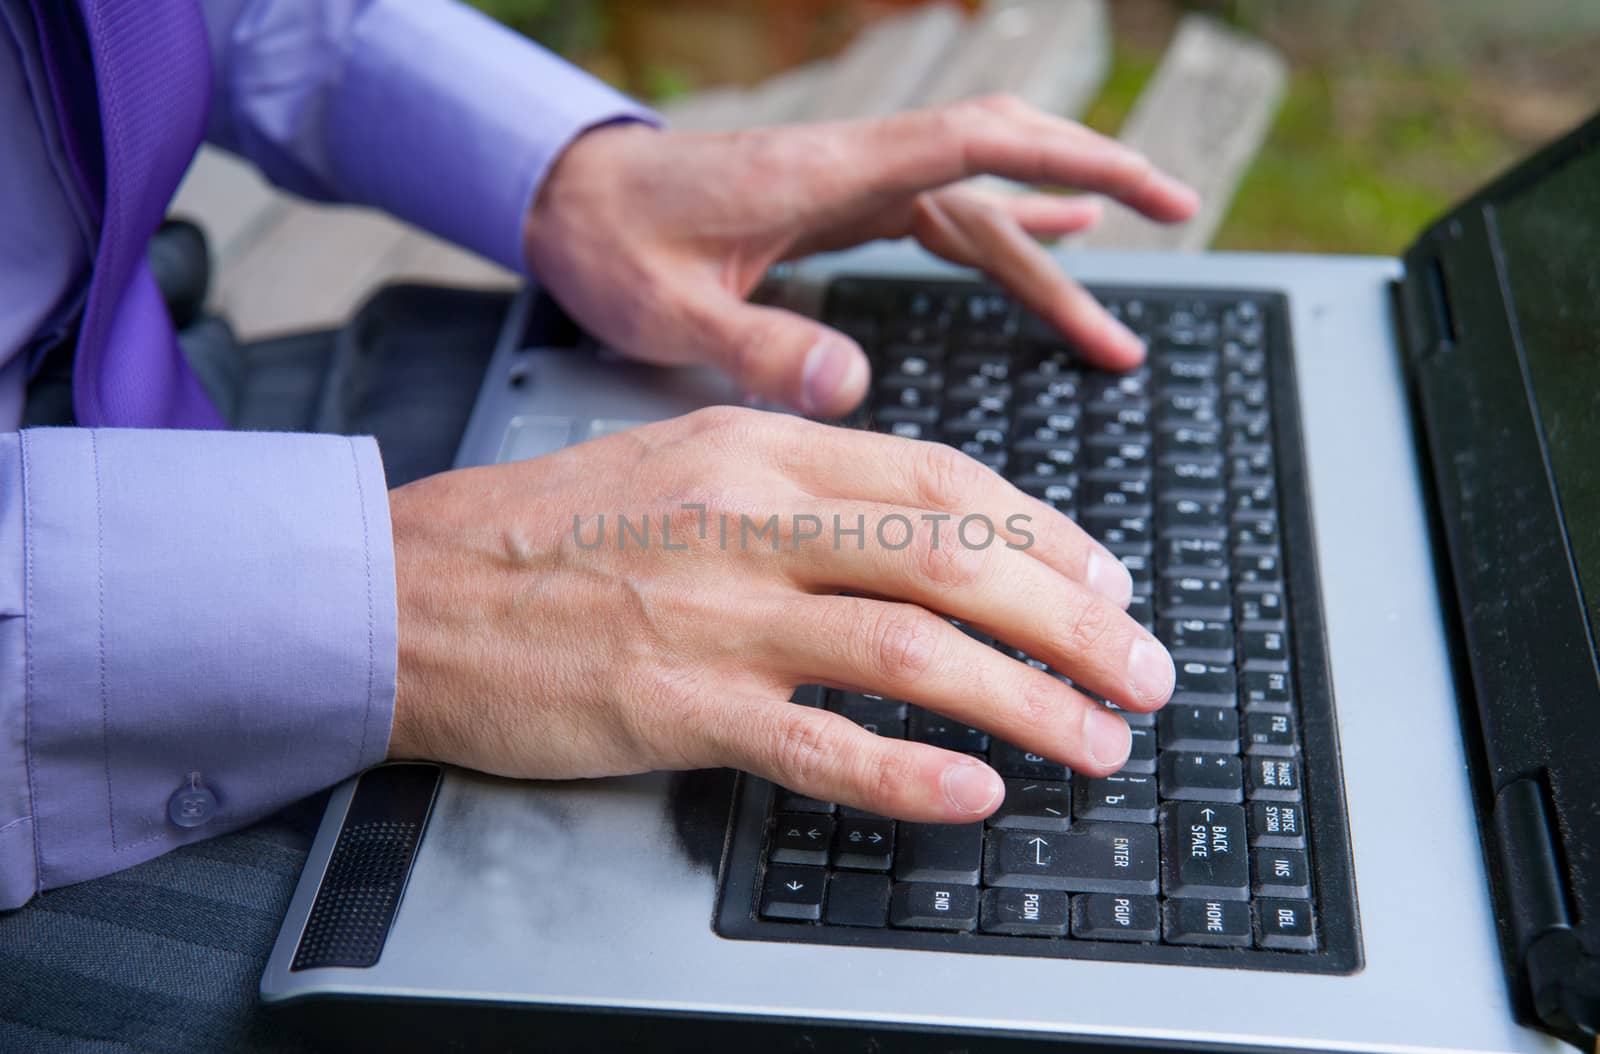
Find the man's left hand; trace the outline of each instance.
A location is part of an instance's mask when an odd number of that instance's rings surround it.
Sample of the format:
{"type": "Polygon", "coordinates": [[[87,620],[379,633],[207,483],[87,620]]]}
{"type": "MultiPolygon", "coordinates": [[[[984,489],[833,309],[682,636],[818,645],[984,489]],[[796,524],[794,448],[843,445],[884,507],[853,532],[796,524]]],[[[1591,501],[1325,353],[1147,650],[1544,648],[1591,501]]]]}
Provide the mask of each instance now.
{"type": "Polygon", "coordinates": [[[1072,122],[1046,114],[1004,95],[878,119],[706,134],[663,132],[641,125],[608,125],[583,134],[557,159],[525,221],[524,252],[535,276],[588,332],[620,351],[648,362],[719,365],[751,393],[821,417],[843,414],[860,402],[870,377],[865,353],[848,337],[813,320],[744,300],[773,263],[878,239],[911,236],[947,260],[985,270],[1029,309],[1058,328],[1086,359],[1105,368],[1127,369],[1142,361],[1143,344],[1064,274],[1036,239],[1082,231],[1100,216],[1097,200],[1040,193],[997,194],[959,182],[986,173],[1038,185],[1074,188],[1110,196],[1160,221],[1182,221],[1199,203],[1193,191],[1157,170],[1137,152],[1072,122]]]}

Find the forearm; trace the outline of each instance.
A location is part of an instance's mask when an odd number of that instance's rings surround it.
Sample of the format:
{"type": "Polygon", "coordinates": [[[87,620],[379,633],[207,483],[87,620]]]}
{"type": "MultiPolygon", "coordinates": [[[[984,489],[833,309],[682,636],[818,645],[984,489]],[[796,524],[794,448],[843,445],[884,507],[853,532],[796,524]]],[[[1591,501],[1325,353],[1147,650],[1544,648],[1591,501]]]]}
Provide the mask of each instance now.
{"type": "Polygon", "coordinates": [[[374,443],[329,436],[60,429],[0,436],[0,596],[0,750],[7,750],[0,805],[0,908],[16,906],[36,891],[129,867],[182,844],[240,827],[383,758],[392,716],[395,662],[393,564],[386,490],[374,443]],[[217,799],[216,813],[194,828],[170,820],[169,801],[194,772],[217,799]]]}
{"type": "Polygon", "coordinates": [[[656,120],[648,111],[531,42],[453,0],[208,0],[206,9],[213,45],[215,86],[210,139],[253,160],[277,183],[306,195],[379,207],[516,270],[525,269],[521,241],[522,218],[551,163],[572,139],[590,127],[618,119],[656,120]]]}

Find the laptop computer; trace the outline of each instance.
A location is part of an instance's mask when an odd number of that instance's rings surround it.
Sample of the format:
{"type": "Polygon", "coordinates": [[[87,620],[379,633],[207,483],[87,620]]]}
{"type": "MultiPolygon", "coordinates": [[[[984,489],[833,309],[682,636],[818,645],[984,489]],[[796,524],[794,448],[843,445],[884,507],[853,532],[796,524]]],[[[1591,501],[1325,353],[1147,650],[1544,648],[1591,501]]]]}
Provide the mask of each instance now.
{"type": "MultiPolygon", "coordinates": [[[[1402,260],[1321,256],[1067,253],[1061,262],[1152,345],[1148,365],[1120,377],[1084,369],[1056,336],[983,281],[897,244],[817,258],[783,271],[765,295],[851,332],[875,360],[874,390],[853,424],[953,443],[1080,521],[1124,560],[1137,582],[1133,612],[1171,646],[1180,672],[1173,702],[1152,721],[1133,714],[1134,756],[1118,776],[1094,781],[914,705],[852,693],[802,688],[795,703],[833,708],[878,731],[981,754],[1007,779],[1007,801],[987,825],[899,825],[720,770],[567,783],[520,783],[420,764],[381,766],[336,789],[261,983],[262,996],[355,1047],[630,1050],[1023,1051],[1101,1046],[1248,1050],[1543,1051],[1595,1045],[1600,995],[1600,349],[1600,117],[1503,176],[1422,234],[1402,260]]],[[[738,395],[712,371],[647,368],[594,348],[532,292],[514,307],[460,451],[462,466],[531,456],[738,395]]]]}

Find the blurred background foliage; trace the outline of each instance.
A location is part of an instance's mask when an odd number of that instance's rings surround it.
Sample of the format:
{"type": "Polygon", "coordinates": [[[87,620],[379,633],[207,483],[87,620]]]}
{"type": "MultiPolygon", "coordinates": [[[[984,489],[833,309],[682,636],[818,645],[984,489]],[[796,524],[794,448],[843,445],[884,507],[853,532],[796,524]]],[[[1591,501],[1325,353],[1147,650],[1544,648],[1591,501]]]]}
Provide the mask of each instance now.
{"type": "MultiPolygon", "coordinates": [[[[1537,144],[1561,133],[1600,106],[1600,3],[1595,0],[1110,0],[1115,50],[1111,75],[1085,121],[1114,135],[1158,62],[1179,16],[1201,9],[1273,43],[1290,61],[1292,78],[1272,133],[1242,185],[1216,242],[1222,248],[1395,253],[1449,203],[1537,144]]],[[[835,52],[861,27],[917,0],[473,0],[476,5],[619,86],[656,102],[719,83],[753,84],[790,66],[835,52]]]]}

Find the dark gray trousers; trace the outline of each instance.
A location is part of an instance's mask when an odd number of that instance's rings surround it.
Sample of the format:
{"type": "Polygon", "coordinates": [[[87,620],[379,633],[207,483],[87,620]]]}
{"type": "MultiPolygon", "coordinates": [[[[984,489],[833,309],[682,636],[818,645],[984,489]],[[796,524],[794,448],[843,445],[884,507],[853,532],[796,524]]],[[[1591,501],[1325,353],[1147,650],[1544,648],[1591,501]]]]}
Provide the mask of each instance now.
{"type": "MultiPolygon", "coordinates": [[[[298,1034],[257,1007],[256,986],[320,816],[321,794],[249,829],[183,848],[115,875],[43,893],[19,911],[0,914],[0,1052],[126,1054],[135,1052],[302,1051],[319,1049],[315,1037],[298,1034]]],[[[508,301],[507,296],[398,285],[378,294],[344,330],[239,346],[222,323],[205,318],[183,333],[184,350],[236,428],[376,435],[391,487],[450,467],[508,301]]],[[[69,423],[64,375],[30,390],[30,419],[39,423],[69,423]]]]}

